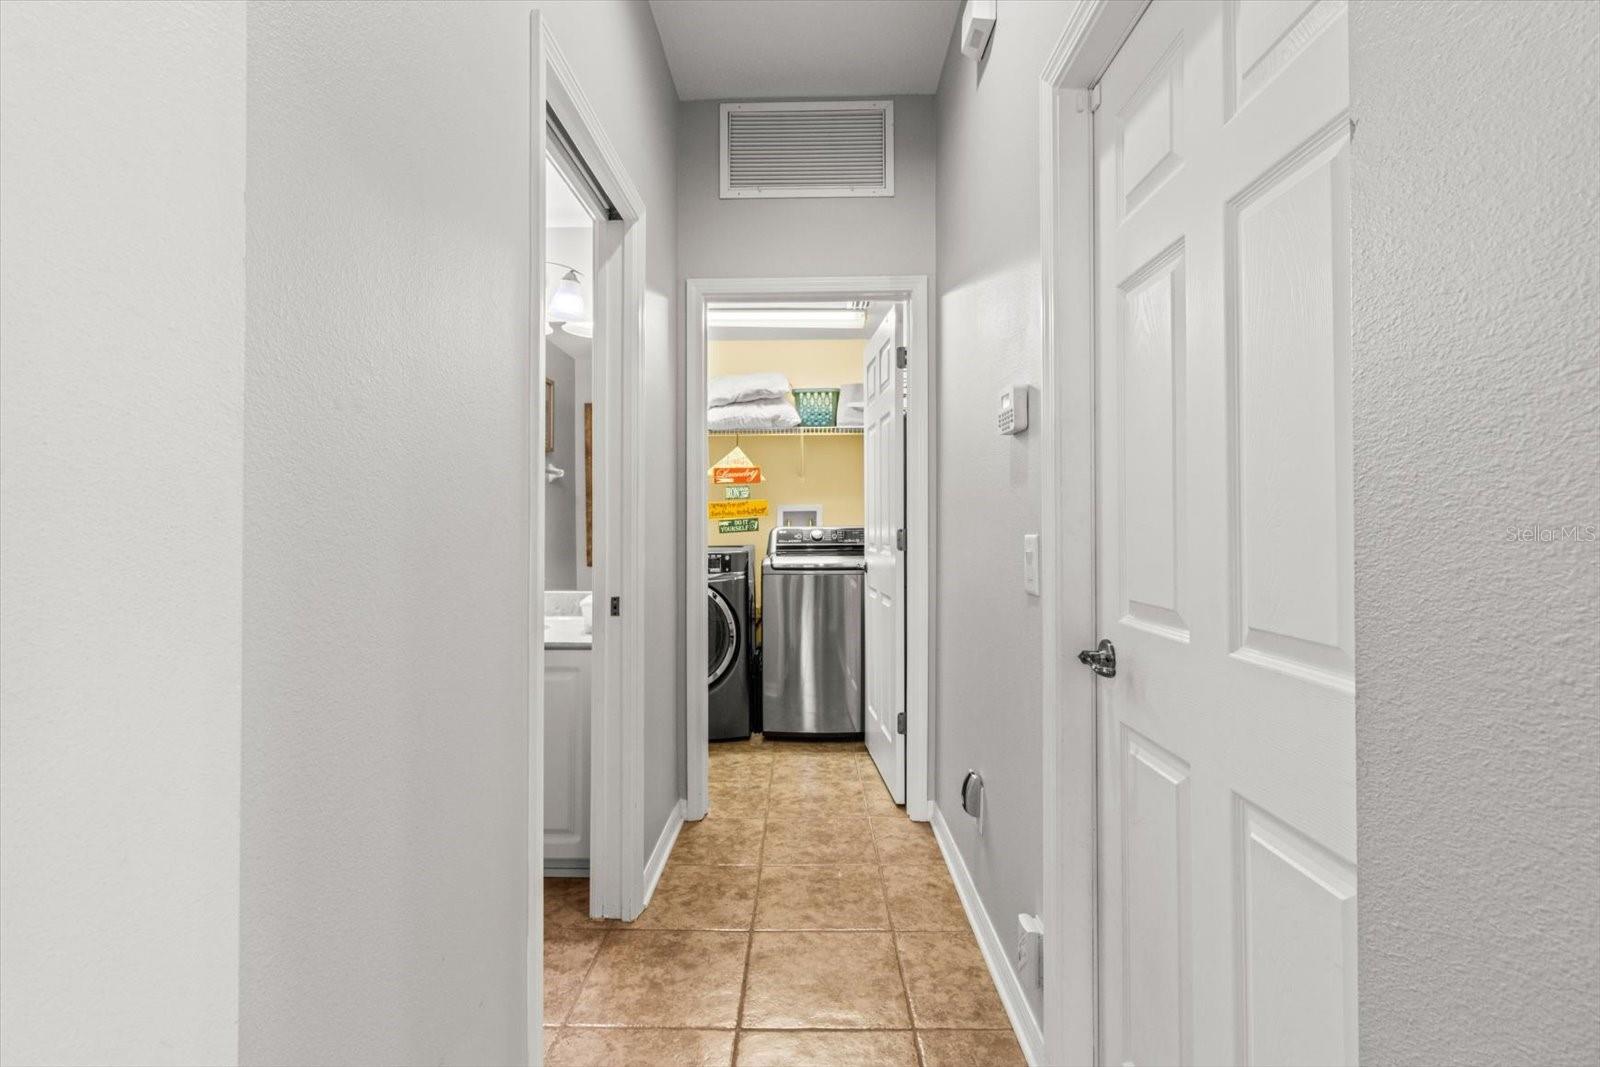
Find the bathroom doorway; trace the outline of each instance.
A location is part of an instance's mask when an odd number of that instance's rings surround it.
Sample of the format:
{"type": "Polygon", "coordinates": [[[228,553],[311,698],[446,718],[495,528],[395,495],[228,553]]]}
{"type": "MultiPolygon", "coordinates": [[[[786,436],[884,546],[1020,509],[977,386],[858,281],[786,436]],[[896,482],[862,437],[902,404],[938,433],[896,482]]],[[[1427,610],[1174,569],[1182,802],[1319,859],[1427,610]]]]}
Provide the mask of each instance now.
{"type": "Polygon", "coordinates": [[[543,281],[545,368],[542,387],[544,498],[544,849],[544,876],[587,879],[591,872],[591,746],[594,682],[594,462],[593,345],[596,323],[594,259],[597,228],[607,225],[610,206],[602,190],[589,186],[581,161],[572,157],[558,137],[552,137],[552,150],[545,160],[545,257],[543,281]]]}
{"type": "Polygon", "coordinates": [[[530,592],[528,793],[528,960],[530,1037],[538,1038],[542,1012],[547,872],[562,891],[549,903],[577,908],[593,919],[632,919],[643,906],[642,721],[642,535],[636,507],[644,442],[634,430],[643,407],[642,372],[645,241],[645,206],[541,15],[531,12],[531,280],[537,287],[526,400],[530,411],[530,592]]]}

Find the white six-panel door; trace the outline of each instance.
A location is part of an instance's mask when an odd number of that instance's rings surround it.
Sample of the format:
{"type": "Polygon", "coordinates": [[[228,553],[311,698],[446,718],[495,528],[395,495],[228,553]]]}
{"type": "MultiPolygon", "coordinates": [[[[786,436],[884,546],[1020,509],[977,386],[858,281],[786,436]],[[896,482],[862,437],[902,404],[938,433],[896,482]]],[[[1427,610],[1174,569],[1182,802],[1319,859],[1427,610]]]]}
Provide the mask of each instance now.
{"type": "Polygon", "coordinates": [[[1348,44],[1344,4],[1335,0],[1155,0],[1103,77],[1096,106],[1098,607],[1101,634],[1116,643],[1118,676],[1098,682],[1101,780],[1102,1060],[1130,1064],[1339,1064],[1356,1062],[1355,850],[1351,472],[1349,391],[1348,44]]]}
{"type": "Polygon", "coordinates": [[[905,803],[905,736],[898,730],[898,716],[904,709],[905,640],[904,573],[896,535],[904,522],[903,392],[896,351],[902,342],[899,309],[893,306],[866,346],[864,357],[864,424],[866,577],[864,610],[865,692],[864,728],[866,744],[895,802],[905,803]]]}

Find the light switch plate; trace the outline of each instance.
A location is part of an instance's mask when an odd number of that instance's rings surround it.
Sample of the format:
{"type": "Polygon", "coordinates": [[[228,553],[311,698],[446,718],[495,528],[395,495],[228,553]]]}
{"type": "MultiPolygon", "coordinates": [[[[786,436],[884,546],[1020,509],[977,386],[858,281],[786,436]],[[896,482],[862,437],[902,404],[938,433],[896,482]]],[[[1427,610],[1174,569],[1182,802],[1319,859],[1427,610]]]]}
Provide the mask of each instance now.
{"type": "Polygon", "coordinates": [[[1033,596],[1040,596],[1039,537],[1035,532],[1023,536],[1023,566],[1024,588],[1026,593],[1033,596]]]}

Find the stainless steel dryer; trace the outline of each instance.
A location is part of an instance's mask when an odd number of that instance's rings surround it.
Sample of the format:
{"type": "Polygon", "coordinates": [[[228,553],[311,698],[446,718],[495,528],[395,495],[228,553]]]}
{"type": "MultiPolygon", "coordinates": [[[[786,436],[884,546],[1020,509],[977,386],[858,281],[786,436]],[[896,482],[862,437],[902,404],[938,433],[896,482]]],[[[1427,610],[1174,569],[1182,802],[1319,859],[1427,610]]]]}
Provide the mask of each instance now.
{"type": "Polygon", "coordinates": [[[762,573],[763,633],[763,729],[767,735],[860,736],[863,729],[863,607],[865,560],[863,527],[779,527],[772,531],[762,573]]]}
{"type": "Polygon", "coordinates": [[[749,738],[752,730],[752,668],[754,656],[752,567],[753,553],[749,547],[714,547],[707,550],[708,673],[708,730],[710,741],[749,738]]]}

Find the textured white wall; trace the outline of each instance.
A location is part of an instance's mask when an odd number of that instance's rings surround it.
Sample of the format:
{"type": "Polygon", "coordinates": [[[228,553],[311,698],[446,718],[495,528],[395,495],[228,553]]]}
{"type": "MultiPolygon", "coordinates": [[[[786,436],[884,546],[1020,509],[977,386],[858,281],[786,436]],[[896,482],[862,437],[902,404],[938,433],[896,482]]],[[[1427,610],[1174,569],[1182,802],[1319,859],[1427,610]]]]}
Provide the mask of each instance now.
{"type": "Polygon", "coordinates": [[[934,270],[935,135],[932,97],[895,97],[895,196],[874,198],[722,199],[719,194],[719,102],[703,101],[679,105],[678,174],[679,278],[698,278],[855,275],[932,274],[934,270]]]}
{"type": "Polygon", "coordinates": [[[1022,536],[1039,528],[1041,437],[1037,432],[1006,438],[994,429],[994,397],[1007,385],[1039,386],[1042,365],[1038,162],[1040,73],[1074,3],[1002,3],[982,72],[951,43],[938,98],[939,531],[941,564],[934,603],[937,613],[936,799],[974,879],[986,910],[1004,941],[1015,935],[1017,913],[1039,913],[1043,889],[1039,827],[1042,809],[1040,601],[1022,591],[1022,536]],[[959,786],[969,767],[985,779],[985,834],[960,809],[959,786]]]}
{"type": "Polygon", "coordinates": [[[528,39],[526,10],[479,5],[251,4],[249,19],[248,369],[245,398],[245,685],[241,1054],[245,1063],[516,1062],[522,1054],[526,864],[527,439],[528,265],[528,39]]]}
{"type": "Polygon", "coordinates": [[[244,347],[245,11],[236,5],[11,3],[0,5],[0,488],[0,842],[0,1063],[234,1063],[237,1046],[239,837],[241,397],[244,347]]]}
{"type": "Polygon", "coordinates": [[[1600,486],[1600,277],[1595,250],[1600,239],[1599,5],[1554,3],[1353,4],[1354,403],[1362,1061],[1374,1063],[1600,1063],[1600,565],[1594,540],[1514,541],[1509,531],[1596,523],[1600,486]]]}
{"type": "MultiPolygon", "coordinates": [[[[242,1058],[250,1063],[514,1063],[522,1059],[526,1034],[526,697],[529,396],[529,4],[363,3],[251,4],[249,44],[249,306],[245,436],[245,681],[242,1058]]],[[[674,102],[652,20],[644,4],[545,3],[549,22],[642,192],[649,212],[646,394],[670,398],[674,102]]],[[[646,414],[648,505],[670,514],[675,473],[674,404],[646,414]]],[[[649,562],[646,612],[669,627],[679,616],[677,556],[665,545],[649,562]]],[[[651,648],[665,674],[647,751],[671,752],[679,719],[671,651],[651,648]]],[[[678,796],[677,759],[649,763],[646,801],[663,815],[678,796]]]]}

